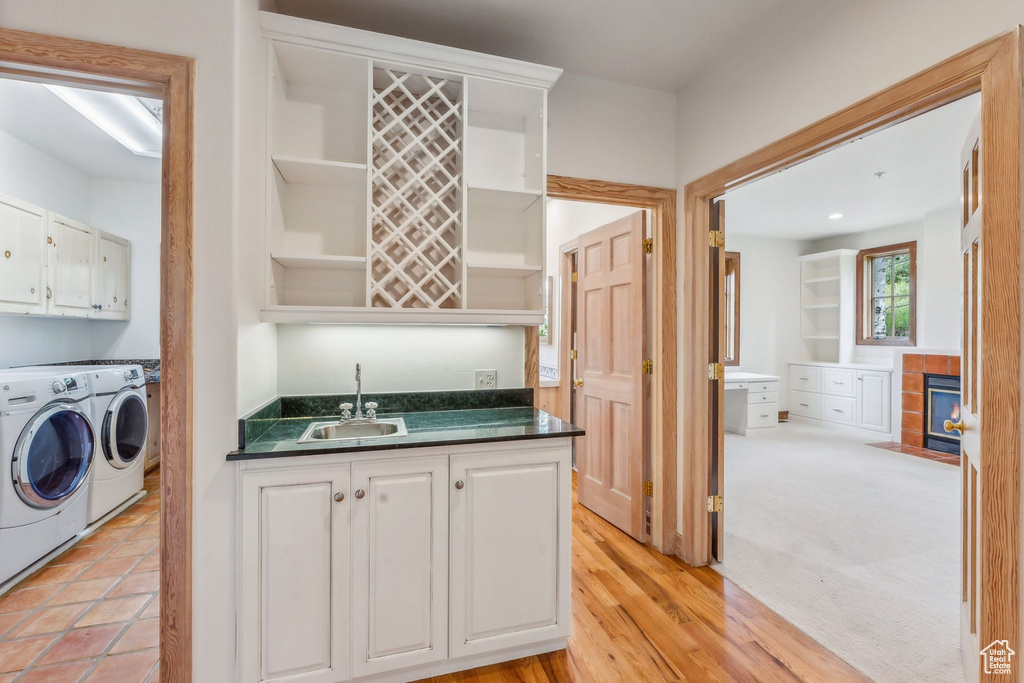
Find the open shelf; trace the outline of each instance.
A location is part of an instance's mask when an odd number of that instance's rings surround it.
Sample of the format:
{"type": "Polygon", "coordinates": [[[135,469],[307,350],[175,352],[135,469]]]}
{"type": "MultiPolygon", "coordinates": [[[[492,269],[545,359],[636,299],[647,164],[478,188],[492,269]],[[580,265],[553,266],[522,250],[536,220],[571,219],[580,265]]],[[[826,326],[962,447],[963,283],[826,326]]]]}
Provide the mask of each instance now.
{"type": "Polygon", "coordinates": [[[366,257],[322,255],[310,255],[278,254],[274,253],[270,257],[277,263],[287,268],[296,269],[348,270],[365,270],[367,261],[366,257]]]}
{"type": "Polygon", "coordinates": [[[835,309],[839,309],[839,303],[826,303],[824,304],[816,304],[804,305],[801,307],[805,310],[816,310],[835,309]]]}
{"type": "Polygon", "coordinates": [[[514,278],[525,278],[541,272],[542,268],[539,266],[515,266],[487,265],[476,263],[469,263],[467,266],[467,274],[471,276],[497,277],[514,278]]]}
{"type": "Polygon", "coordinates": [[[543,89],[507,83],[479,77],[468,77],[467,82],[468,126],[465,164],[467,181],[471,186],[485,186],[540,190],[544,187],[543,151],[544,147],[543,111],[546,93],[543,89]]]}
{"type": "Polygon", "coordinates": [[[365,188],[367,165],[363,164],[317,159],[304,158],[281,155],[273,155],[273,163],[287,184],[304,184],[328,187],[338,187],[348,184],[360,184],[365,188]]]}
{"type": "Polygon", "coordinates": [[[829,276],[825,277],[819,277],[808,279],[803,280],[803,284],[808,285],[814,284],[829,283],[833,282],[837,283],[841,280],[839,276],[829,276]]]}
{"type": "Polygon", "coordinates": [[[274,258],[272,267],[271,304],[285,306],[309,306],[360,307],[366,305],[366,278],[365,265],[360,269],[340,268],[314,268],[305,263],[295,266],[274,258]]]}
{"type": "Polygon", "coordinates": [[[524,211],[541,198],[542,194],[539,190],[520,190],[474,186],[469,185],[469,203],[471,207],[498,209],[516,211],[524,211]]]}
{"type": "Polygon", "coordinates": [[[803,339],[814,340],[839,340],[839,334],[806,334],[801,336],[803,339]]]}

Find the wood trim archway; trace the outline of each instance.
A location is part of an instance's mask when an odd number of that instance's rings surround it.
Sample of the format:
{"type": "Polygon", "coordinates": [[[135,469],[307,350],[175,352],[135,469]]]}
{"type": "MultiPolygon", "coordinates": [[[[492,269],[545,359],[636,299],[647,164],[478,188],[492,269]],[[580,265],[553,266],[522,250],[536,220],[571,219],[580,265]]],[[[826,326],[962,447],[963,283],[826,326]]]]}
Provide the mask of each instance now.
{"type": "MultiPolygon", "coordinates": [[[[547,175],[547,197],[552,198],[630,206],[651,210],[651,233],[654,243],[652,278],[654,298],[650,303],[654,327],[650,332],[654,368],[651,407],[651,476],[654,492],[652,511],[652,542],[655,548],[666,554],[676,552],[677,429],[676,408],[677,384],[676,271],[676,190],[553,175],[547,175]]],[[[539,341],[536,327],[527,327],[526,331],[525,376],[527,386],[539,389],[539,341]]]]}
{"type": "Polygon", "coordinates": [[[0,72],[16,78],[40,81],[72,83],[87,87],[115,89],[164,99],[164,130],[162,178],[161,309],[161,457],[160,678],[163,683],[186,683],[192,679],[192,478],[193,243],[194,79],[194,59],[121,47],[0,28],[0,72]]]}
{"type": "Polygon", "coordinates": [[[683,351],[682,386],[690,414],[707,418],[694,419],[682,436],[682,533],[678,541],[678,555],[690,564],[701,565],[710,562],[710,515],[705,504],[710,491],[711,450],[721,435],[711,433],[711,399],[708,387],[708,364],[721,355],[709,345],[710,297],[708,237],[711,200],[732,189],[830,150],[844,142],[900,122],[978,91],[982,95],[984,228],[987,261],[984,285],[982,414],[986,465],[981,474],[981,487],[987,494],[983,503],[980,538],[982,544],[980,642],[1007,639],[1011,649],[1020,652],[1020,574],[1022,346],[1021,321],[1022,187],[1022,28],[980,44],[691,183],[685,187],[683,246],[683,308],[688,342],[683,351]]]}

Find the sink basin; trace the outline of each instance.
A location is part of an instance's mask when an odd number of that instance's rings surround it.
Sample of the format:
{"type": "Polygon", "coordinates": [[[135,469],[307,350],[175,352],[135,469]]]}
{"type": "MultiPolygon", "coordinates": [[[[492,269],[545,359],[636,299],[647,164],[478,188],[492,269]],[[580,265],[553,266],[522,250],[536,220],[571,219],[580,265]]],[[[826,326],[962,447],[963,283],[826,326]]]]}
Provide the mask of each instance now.
{"type": "Polygon", "coordinates": [[[329,441],[337,441],[391,437],[403,437],[409,435],[403,418],[392,418],[373,421],[365,420],[341,422],[334,421],[313,423],[304,432],[298,443],[311,443],[329,441]]]}

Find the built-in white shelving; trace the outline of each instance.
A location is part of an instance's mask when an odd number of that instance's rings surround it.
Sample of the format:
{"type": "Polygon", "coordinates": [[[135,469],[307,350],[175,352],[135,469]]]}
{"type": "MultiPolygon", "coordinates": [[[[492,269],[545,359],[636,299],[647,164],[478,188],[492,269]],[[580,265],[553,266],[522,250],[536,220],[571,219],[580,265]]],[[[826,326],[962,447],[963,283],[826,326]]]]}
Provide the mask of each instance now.
{"type": "Polygon", "coordinates": [[[801,257],[801,335],[813,360],[825,362],[848,362],[852,360],[854,337],[853,328],[854,308],[855,250],[834,250],[801,257]]]}
{"type": "Polygon", "coordinates": [[[543,321],[546,96],[561,70],[262,12],[261,19],[267,46],[268,102],[268,269],[263,320],[282,322],[407,322],[537,324],[543,321]]]}

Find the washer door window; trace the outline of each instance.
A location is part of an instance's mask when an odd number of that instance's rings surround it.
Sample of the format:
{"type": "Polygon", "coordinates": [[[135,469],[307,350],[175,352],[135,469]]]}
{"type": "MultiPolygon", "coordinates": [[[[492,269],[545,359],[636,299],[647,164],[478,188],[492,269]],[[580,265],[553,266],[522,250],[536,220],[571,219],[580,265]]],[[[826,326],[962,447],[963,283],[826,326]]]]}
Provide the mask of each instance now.
{"type": "Polygon", "coordinates": [[[16,446],[12,464],[12,473],[16,491],[24,502],[37,509],[54,508],[74,494],[86,482],[95,449],[95,437],[92,425],[86,416],[75,406],[68,404],[54,404],[45,408],[33,417],[22,433],[16,446]]]}
{"type": "Polygon", "coordinates": [[[148,419],[146,403],[139,394],[130,389],[125,389],[114,396],[105,413],[102,429],[102,442],[104,454],[108,462],[116,468],[126,468],[136,461],[144,451],[148,429],[148,419]]]}

